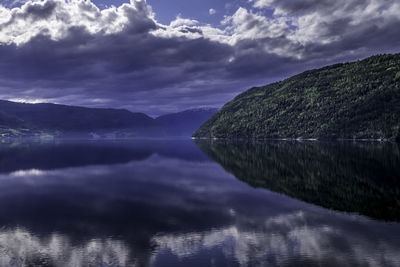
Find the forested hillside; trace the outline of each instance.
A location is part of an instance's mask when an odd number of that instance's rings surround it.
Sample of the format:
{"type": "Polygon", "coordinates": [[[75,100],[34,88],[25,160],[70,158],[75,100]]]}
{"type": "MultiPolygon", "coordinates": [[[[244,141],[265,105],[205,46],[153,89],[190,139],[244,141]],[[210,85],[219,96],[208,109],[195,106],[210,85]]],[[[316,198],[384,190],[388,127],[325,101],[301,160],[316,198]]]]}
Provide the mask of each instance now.
{"type": "Polygon", "coordinates": [[[137,137],[190,137],[196,129],[197,129],[218,110],[213,108],[201,109],[193,109],[171,114],[164,115],[154,119],[143,113],[137,113],[122,109],[90,108],[46,103],[32,104],[22,103],[0,100],[0,138],[33,136],[60,137],[126,138],[137,137]]]}
{"type": "Polygon", "coordinates": [[[0,100],[0,136],[5,137],[11,137],[41,135],[60,136],[95,133],[98,134],[112,133],[126,136],[153,135],[160,131],[160,126],[150,117],[142,113],[134,113],[127,110],[115,109],[88,108],[44,103],[42,104],[32,104],[18,103],[0,100]]]}
{"type": "Polygon", "coordinates": [[[400,139],[400,54],[374,56],[357,62],[334,65],[315,70],[310,70],[282,81],[260,87],[253,88],[239,95],[227,104],[196,131],[194,137],[239,138],[384,138],[400,139]]]}

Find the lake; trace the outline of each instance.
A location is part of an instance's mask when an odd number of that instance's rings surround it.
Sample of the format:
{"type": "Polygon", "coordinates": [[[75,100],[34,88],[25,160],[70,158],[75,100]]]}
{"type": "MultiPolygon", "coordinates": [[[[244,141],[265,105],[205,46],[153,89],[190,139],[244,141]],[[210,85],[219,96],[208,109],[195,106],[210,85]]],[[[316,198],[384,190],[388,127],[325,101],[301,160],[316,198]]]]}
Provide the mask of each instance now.
{"type": "Polygon", "coordinates": [[[237,142],[176,140],[26,141],[7,140],[0,144],[0,266],[264,266],[400,266],[400,145],[392,143],[347,142],[237,142]]]}

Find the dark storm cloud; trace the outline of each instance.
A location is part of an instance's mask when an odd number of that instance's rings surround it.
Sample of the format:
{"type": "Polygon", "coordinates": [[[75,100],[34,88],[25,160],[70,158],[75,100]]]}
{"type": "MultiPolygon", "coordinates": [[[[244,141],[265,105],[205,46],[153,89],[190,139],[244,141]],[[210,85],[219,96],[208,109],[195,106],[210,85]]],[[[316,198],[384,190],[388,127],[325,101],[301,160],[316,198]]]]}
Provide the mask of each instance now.
{"type": "Polygon", "coordinates": [[[100,10],[89,1],[76,1],[49,0],[40,2],[29,2],[20,8],[11,10],[0,7],[0,97],[8,99],[36,99],[76,105],[118,107],[155,114],[206,105],[220,106],[239,92],[251,86],[264,84],[310,68],[345,60],[350,60],[381,52],[395,52],[400,42],[400,20],[399,15],[400,5],[392,1],[370,6],[373,1],[353,1],[344,5],[353,7],[359,14],[341,8],[329,1],[278,1],[274,7],[276,15],[270,18],[241,8],[223,22],[223,28],[217,28],[188,19],[178,18],[168,26],[159,24],[145,1],[136,0],[116,8],[100,10]],[[324,7],[328,10],[333,8],[337,11],[334,15],[326,13],[324,7]],[[292,18],[291,13],[298,14],[292,18]]]}
{"type": "Polygon", "coordinates": [[[186,27],[182,29],[181,28],[180,32],[185,33],[197,33],[201,35],[203,35],[203,34],[202,30],[197,28],[186,27]]]}

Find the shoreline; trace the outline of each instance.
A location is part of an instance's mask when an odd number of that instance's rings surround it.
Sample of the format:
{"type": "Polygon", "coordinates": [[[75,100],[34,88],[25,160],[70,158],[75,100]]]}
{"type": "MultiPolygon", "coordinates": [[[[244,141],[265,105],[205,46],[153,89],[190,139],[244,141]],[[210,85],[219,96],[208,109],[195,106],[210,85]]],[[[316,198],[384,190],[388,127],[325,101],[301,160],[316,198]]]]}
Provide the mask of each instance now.
{"type": "Polygon", "coordinates": [[[342,141],[349,142],[347,141],[362,142],[387,142],[400,143],[394,139],[380,138],[225,138],[197,137],[192,137],[192,140],[215,140],[238,141],[284,141],[295,142],[293,141],[301,142],[305,141],[314,142],[323,142],[338,141],[342,141]]]}

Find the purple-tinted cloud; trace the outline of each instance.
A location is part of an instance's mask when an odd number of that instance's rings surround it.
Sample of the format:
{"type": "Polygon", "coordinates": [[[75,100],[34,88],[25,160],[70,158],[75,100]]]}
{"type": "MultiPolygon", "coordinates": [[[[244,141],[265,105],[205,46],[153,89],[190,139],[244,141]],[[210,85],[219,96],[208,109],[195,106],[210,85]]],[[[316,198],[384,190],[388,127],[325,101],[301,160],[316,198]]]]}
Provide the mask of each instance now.
{"type": "Polygon", "coordinates": [[[381,2],[377,0],[339,1],[342,5],[328,1],[299,1],[295,6],[292,1],[253,0],[254,8],[240,8],[224,19],[218,27],[180,16],[167,25],[159,23],[151,7],[143,0],[135,0],[117,7],[99,8],[90,1],[45,0],[26,3],[19,8],[10,9],[0,6],[0,98],[11,99],[36,100],[78,105],[126,108],[135,111],[142,111],[154,115],[200,106],[220,106],[238,93],[252,86],[264,84],[304,70],[340,61],[351,60],[382,52],[395,52],[400,42],[400,4],[393,0],[381,2]],[[274,15],[266,16],[264,11],[273,9],[274,15]]]}

